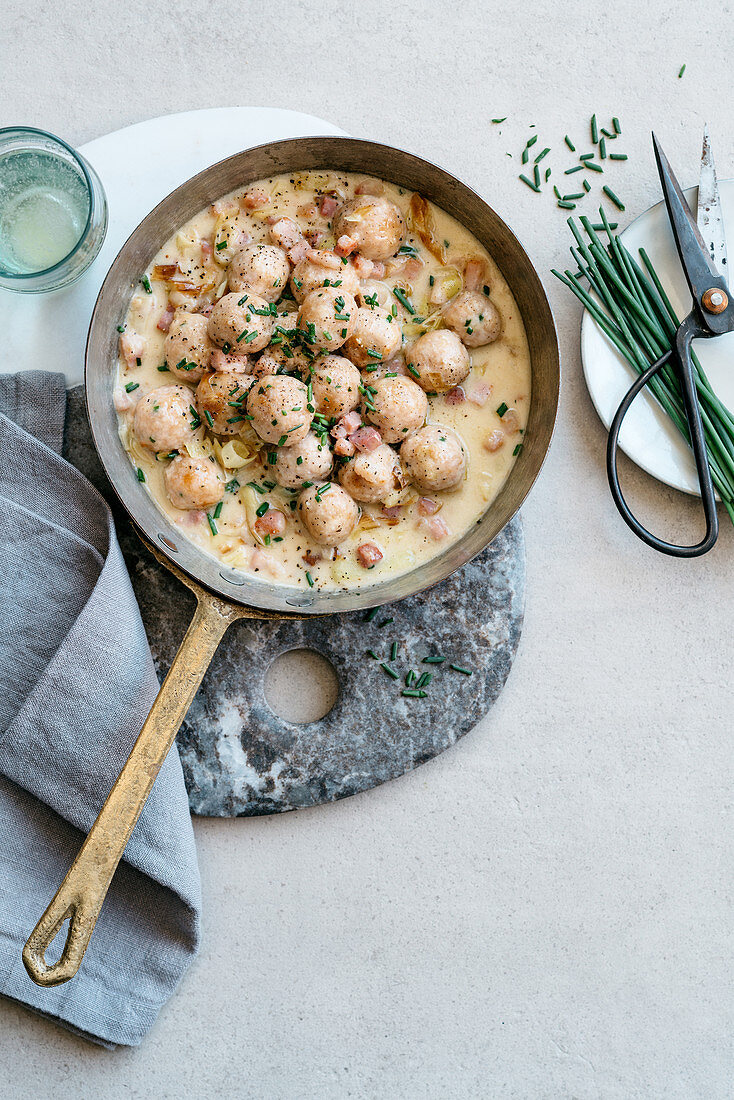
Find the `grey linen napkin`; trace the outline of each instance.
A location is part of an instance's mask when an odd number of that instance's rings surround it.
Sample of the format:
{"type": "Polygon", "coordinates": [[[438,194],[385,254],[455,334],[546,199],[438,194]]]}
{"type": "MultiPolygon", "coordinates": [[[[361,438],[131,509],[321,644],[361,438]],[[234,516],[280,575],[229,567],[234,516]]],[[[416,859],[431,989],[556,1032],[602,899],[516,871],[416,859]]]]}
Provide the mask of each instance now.
{"type": "Polygon", "coordinates": [[[21,961],[22,946],[65,875],[134,742],[158,688],[150,651],[107,503],[75,468],[61,458],[66,397],[62,375],[33,372],[0,379],[0,992],[105,1046],[140,1043],[198,949],[200,885],[193,835],[181,765],[175,746],[169,754],[116,873],[79,974],[68,984],[46,989],[33,984],[21,961]]]}

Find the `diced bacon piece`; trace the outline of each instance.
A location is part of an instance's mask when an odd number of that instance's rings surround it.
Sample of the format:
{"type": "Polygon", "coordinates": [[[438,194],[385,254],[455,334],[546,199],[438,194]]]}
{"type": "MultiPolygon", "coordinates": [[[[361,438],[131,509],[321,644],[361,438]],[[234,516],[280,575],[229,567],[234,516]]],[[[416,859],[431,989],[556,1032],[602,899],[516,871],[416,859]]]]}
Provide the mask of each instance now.
{"type": "Polygon", "coordinates": [[[196,526],[206,520],[206,513],[201,510],[192,510],[184,513],[181,517],[176,519],[176,524],[187,526],[196,526]]]}
{"type": "Polygon", "coordinates": [[[505,430],[510,433],[518,431],[520,425],[520,421],[516,409],[512,408],[508,408],[501,418],[505,430]]]}
{"type": "Polygon", "coordinates": [[[360,452],[369,453],[377,449],[382,444],[382,437],[379,431],[373,427],[361,427],[349,436],[350,440],[360,452]]]}
{"type": "Polygon", "coordinates": [[[356,553],[357,558],[361,566],[366,569],[371,569],[383,559],[383,552],[373,543],[363,543],[357,548],[356,553]]]}
{"type": "Polygon", "coordinates": [[[480,291],[487,282],[484,261],[477,259],[470,259],[466,264],[464,270],[464,283],[465,289],[472,291],[480,291]]]}
{"type": "Polygon", "coordinates": [[[250,360],[246,355],[239,356],[231,354],[227,355],[220,348],[214,348],[210,355],[210,366],[213,371],[227,371],[246,374],[251,373],[250,360]]]}
{"type": "Polygon", "coordinates": [[[297,208],[297,213],[299,216],[308,220],[313,220],[319,215],[319,210],[313,201],[309,203],[305,203],[297,208]]]}
{"type": "Polygon", "coordinates": [[[272,242],[287,251],[292,248],[304,238],[296,222],[289,218],[285,217],[277,217],[272,220],[269,231],[272,242]]]}
{"type": "Polygon", "coordinates": [[[345,234],[338,238],[334,250],[338,256],[344,257],[349,255],[357,249],[357,242],[347,235],[345,234]]]}
{"type": "Polygon", "coordinates": [[[128,394],[124,388],[118,387],[114,390],[113,399],[113,403],[117,412],[122,413],[130,410],[136,403],[132,394],[128,394]]]}
{"type": "Polygon", "coordinates": [[[449,405],[457,405],[464,402],[466,395],[463,387],[459,385],[446,393],[444,398],[449,405]]]}
{"type": "Polygon", "coordinates": [[[363,180],[355,187],[355,194],[359,195],[366,194],[376,196],[381,196],[384,192],[384,184],[378,180],[363,180]]]}
{"type": "Polygon", "coordinates": [[[305,235],[306,239],[312,248],[318,248],[326,241],[327,235],[322,229],[311,229],[306,231],[305,235]]]}
{"type": "Polygon", "coordinates": [[[419,513],[424,516],[434,515],[439,510],[441,506],[438,502],[431,498],[425,497],[420,497],[417,505],[419,513]]]}
{"type": "Polygon", "coordinates": [[[444,520],[438,515],[424,517],[420,522],[420,524],[434,540],[439,541],[450,534],[450,529],[444,520]]]}
{"type": "Polygon", "coordinates": [[[481,407],[485,405],[492,393],[492,386],[488,384],[482,383],[475,387],[472,391],[467,394],[468,400],[476,405],[481,407]]]}
{"type": "Polygon", "coordinates": [[[321,554],[313,554],[311,550],[309,550],[302,555],[302,560],[306,562],[310,566],[315,565],[321,558],[321,554]]]}
{"type": "Polygon", "coordinates": [[[170,302],[169,302],[160,317],[157,323],[157,329],[163,332],[167,333],[169,329],[174,316],[174,309],[170,302]]]}
{"type": "Polygon", "coordinates": [[[319,209],[322,216],[326,218],[331,218],[338,208],[339,204],[338,200],[332,195],[328,194],[324,194],[321,198],[319,209]]]}
{"type": "Polygon", "coordinates": [[[272,536],[282,536],[286,528],[286,517],[284,513],[277,509],[269,508],[265,514],[257,519],[254,526],[257,533],[261,536],[269,535],[272,536]]]}
{"type": "Polygon", "coordinates": [[[350,436],[360,428],[362,421],[360,413],[356,409],[346,414],[338,423],[336,427],[342,427],[347,436],[350,436]]]}
{"type": "Polygon", "coordinates": [[[288,257],[291,263],[295,265],[300,261],[305,258],[311,249],[310,243],[305,239],[301,239],[288,250],[288,257]]]}
{"type": "Polygon", "coordinates": [[[413,279],[421,273],[423,266],[423,261],[416,257],[408,257],[403,267],[403,275],[408,280],[413,279]]]}
{"type": "Polygon", "coordinates": [[[402,505],[395,505],[391,506],[384,506],[381,513],[390,520],[396,520],[401,516],[402,505]]]}
{"type": "Polygon", "coordinates": [[[332,251],[310,248],[306,254],[307,259],[312,263],[330,270],[338,270],[342,265],[341,259],[332,251]]]}
{"type": "Polygon", "coordinates": [[[336,439],[333,450],[337,456],[346,457],[352,457],[355,453],[356,448],[353,442],[348,437],[340,437],[336,439]]]}
{"type": "Polygon", "coordinates": [[[120,351],[129,369],[134,368],[137,364],[137,359],[142,357],[145,347],[145,341],[141,336],[133,332],[126,332],[121,334],[119,343],[120,347],[120,351]]]}
{"type": "Polygon", "coordinates": [[[403,354],[401,352],[392,359],[379,365],[379,372],[369,372],[369,377],[383,377],[389,374],[395,374],[409,376],[403,354]]]}
{"type": "Polygon", "coordinates": [[[204,263],[208,263],[213,254],[213,249],[212,242],[207,238],[203,238],[201,241],[202,258],[204,263]]]}
{"type": "Polygon", "coordinates": [[[372,277],[374,266],[373,261],[359,254],[354,256],[352,262],[357,275],[361,279],[368,279],[372,277]]]}
{"type": "Polygon", "coordinates": [[[377,279],[382,279],[385,275],[385,264],[380,261],[371,261],[372,265],[372,278],[377,279]]]}
{"type": "Polygon", "coordinates": [[[501,448],[505,441],[505,435],[503,431],[499,429],[494,429],[489,435],[484,442],[484,448],[490,452],[495,452],[501,448]]]}
{"type": "Polygon", "coordinates": [[[270,195],[262,188],[251,188],[242,196],[241,203],[242,207],[247,210],[252,210],[261,208],[270,202],[270,195]]]}

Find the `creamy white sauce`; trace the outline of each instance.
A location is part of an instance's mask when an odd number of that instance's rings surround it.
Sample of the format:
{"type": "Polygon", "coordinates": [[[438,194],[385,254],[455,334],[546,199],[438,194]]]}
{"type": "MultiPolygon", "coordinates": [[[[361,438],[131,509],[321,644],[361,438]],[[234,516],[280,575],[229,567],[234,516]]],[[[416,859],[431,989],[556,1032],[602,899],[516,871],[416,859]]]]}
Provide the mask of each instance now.
{"type": "MultiPolygon", "coordinates": [[[[259,493],[247,484],[272,481],[264,455],[244,467],[226,470],[228,480],[240,483],[225,493],[212,530],[213,507],[205,512],[183,512],[172,505],[165,491],[162,474],[166,463],[135,440],[131,428],[135,401],[156,388],[181,381],[159,367],[163,366],[165,333],[156,327],[169,302],[196,311],[198,298],[186,294],[186,285],[203,283],[210,301],[226,292],[226,263],[231,256],[238,227],[246,229],[255,242],[270,242],[268,215],[293,217],[302,230],[322,230],[327,236],[317,247],[328,248],[334,244],[327,219],[312,211],[308,217],[297,212],[334,188],[348,199],[365,176],[312,172],[274,177],[238,190],[202,212],[170,237],[146,272],[152,294],[139,287],[133,296],[125,323],[126,335],[139,335],[145,342],[137,363],[120,359],[116,392],[121,435],[131,459],[146,481],[141,485],[185,536],[210,555],[245,574],[301,588],[363,586],[412,569],[444,550],[482,516],[501,488],[521,446],[529,409],[531,380],[527,339],[515,300],[493,260],[470,233],[444,211],[431,204],[436,240],[444,246],[445,264],[439,263],[410,228],[406,240],[424,264],[409,280],[410,297],[419,317],[432,317],[438,307],[429,304],[430,282],[451,269],[461,272],[469,256],[484,260],[492,301],[502,315],[502,335],[494,343],[470,350],[472,371],[462,385],[468,399],[452,405],[443,394],[429,397],[429,422],[443,424],[459,433],[469,457],[466,477],[455,490],[426,494],[441,505],[439,514],[451,533],[439,541],[432,538],[418,509],[419,492],[408,487],[398,516],[384,516],[382,504],[362,504],[363,516],[353,534],[335,550],[316,545],[288,504],[298,496],[278,487],[259,493]],[[289,517],[283,540],[266,546],[254,532],[255,509],[266,501],[289,517]],[[382,561],[368,572],[359,564],[354,551],[365,542],[375,543],[383,553],[382,561]],[[239,202],[245,190],[262,186],[271,196],[263,210],[244,211],[239,202]],[[156,267],[177,264],[180,289],[156,276],[156,267]],[[504,431],[505,439],[499,449],[491,453],[484,444],[496,430],[504,431]],[[491,393],[483,406],[471,402],[471,394],[491,385],[491,393]],[[202,257],[201,241],[213,243],[213,260],[202,257]],[[496,410],[509,409],[502,420],[496,410]]],[[[403,321],[403,347],[407,349],[424,330],[400,306],[397,320],[403,321]]],[[[407,221],[411,194],[385,182],[383,195],[397,204],[407,221]]],[[[400,269],[390,273],[381,281],[390,289],[407,283],[400,269]]],[[[203,446],[211,449],[211,439],[202,425],[203,446]]],[[[252,429],[245,428],[245,439],[252,439],[252,429]]]]}

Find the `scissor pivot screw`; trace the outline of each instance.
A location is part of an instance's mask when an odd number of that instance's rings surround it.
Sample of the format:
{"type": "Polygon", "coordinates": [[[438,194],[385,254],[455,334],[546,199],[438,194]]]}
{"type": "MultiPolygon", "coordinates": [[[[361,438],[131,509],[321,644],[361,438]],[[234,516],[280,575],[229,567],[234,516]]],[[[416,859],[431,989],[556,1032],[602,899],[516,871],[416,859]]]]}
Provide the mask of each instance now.
{"type": "Polygon", "coordinates": [[[724,291],[717,288],[710,288],[704,294],[702,298],[702,304],[707,311],[713,314],[719,314],[723,312],[727,309],[729,303],[727,294],[724,291]]]}

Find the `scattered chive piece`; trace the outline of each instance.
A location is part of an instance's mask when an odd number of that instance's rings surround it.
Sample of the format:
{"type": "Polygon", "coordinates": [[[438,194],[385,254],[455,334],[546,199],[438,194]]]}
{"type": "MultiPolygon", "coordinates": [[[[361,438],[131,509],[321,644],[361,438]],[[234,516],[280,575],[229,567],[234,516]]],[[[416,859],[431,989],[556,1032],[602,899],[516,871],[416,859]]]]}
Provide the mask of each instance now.
{"type": "Polygon", "coordinates": [[[525,183],[530,188],[537,193],[539,193],[540,189],[536,184],[523,174],[519,174],[519,179],[525,183]]]}
{"type": "Polygon", "coordinates": [[[250,487],[257,492],[263,496],[266,490],[256,482],[252,481],[247,483],[249,487],[250,487]]]}
{"type": "Polygon", "coordinates": [[[125,389],[127,393],[133,392],[135,389],[139,388],[139,383],[135,382],[131,382],[125,385],[125,389]]]}
{"type": "Polygon", "coordinates": [[[167,372],[170,370],[169,369],[168,365],[164,363],[158,366],[157,369],[160,372],[167,372]]]}
{"type": "Polygon", "coordinates": [[[393,290],[393,294],[397,299],[412,316],[416,313],[415,309],[401,288],[395,287],[393,290]]]}
{"type": "Polygon", "coordinates": [[[381,629],[388,625],[392,624],[395,618],[390,617],[378,623],[378,628],[381,629]]]}
{"type": "Polygon", "coordinates": [[[619,227],[617,222],[613,222],[605,224],[599,223],[595,223],[591,224],[591,228],[596,231],[615,230],[619,227]]]}
{"type": "Polygon", "coordinates": [[[577,151],[576,148],[571,140],[568,135],[565,135],[564,140],[569,149],[573,152],[577,151]]]}
{"type": "MultiPolygon", "coordinates": [[[[306,579],[309,587],[314,587],[315,583],[310,572],[307,569],[306,574],[306,579]]],[[[372,651],[367,651],[370,652],[372,651]]]]}
{"type": "Polygon", "coordinates": [[[563,201],[571,202],[575,200],[585,198],[585,192],[584,191],[577,193],[569,194],[562,196],[563,201]]]}
{"type": "Polygon", "coordinates": [[[618,118],[614,117],[612,121],[613,129],[617,135],[621,134],[621,126],[618,118]]]}
{"type": "Polygon", "coordinates": [[[569,210],[577,209],[575,203],[567,201],[562,199],[557,202],[557,207],[564,209],[571,209],[569,210]]]}
{"type": "Polygon", "coordinates": [[[606,146],[606,137],[601,137],[599,144],[599,153],[601,159],[606,159],[607,155],[606,146]]]}
{"type": "Polygon", "coordinates": [[[523,445],[522,443],[518,443],[515,447],[512,453],[513,453],[513,457],[517,456],[522,450],[523,449],[523,445]]]}
{"type": "Polygon", "coordinates": [[[583,170],[583,165],[579,164],[579,165],[573,167],[565,170],[564,174],[568,175],[569,174],[573,174],[583,170]]]}
{"type": "Polygon", "coordinates": [[[123,325],[118,325],[117,328],[118,333],[123,333],[125,330],[125,326],[123,325]]]}
{"type": "Polygon", "coordinates": [[[617,136],[615,132],[607,130],[606,128],[602,128],[600,133],[610,140],[616,139],[617,136]]]}
{"type": "Polygon", "coordinates": [[[151,285],[150,280],[147,274],[144,274],[140,281],[144,289],[147,294],[152,294],[152,289],[151,285]]]}
{"type": "Polygon", "coordinates": [[[579,158],[581,161],[585,162],[593,159],[595,154],[593,152],[591,153],[581,154],[579,158]]]}
{"type": "Polygon", "coordinates": [[[527,163],[529,159],[529,151],[526,147],[522,152],[521,156],[521,160],[523,164],[527,163]]]}
{"type": "Polygon", "coordinates": [[[426,698],[426,692],[411,688],[404,688],[401,692],[402,696],[414,698],[426,698]]]}
{"type": "Polygon", "coordinates": [[[428,656],[422,659],[422,663],[433,664],[440,664],[444,662],[446,658],[442,656],[428,656]]]}
{"type": "Polygon", "coordinates": [[[269,509],[270,506],[268,502],[263,502],[256,510],[256,514],[259,518],[265,515],[265,514],[269,509]]]}
{"type": "Polygon", "coordinates": [[[508,405],[503,402],[496,410],[498,417],[502,418],[508,410],[508,405]]]}
{"type": "Polygon", "coordinates": [[[609,186],[605,185],[602,190],[620,211],[624,211],[625,207],[613,190],[609,186]]]}
{"type": "Polygon", "coordinates": [[[591,190],[591,186],[586,178],[582,182],[582,187],[583,185],[584,192],[588,193],[591,190]]]}
{"type": "Polygon", "coordinates": [[[218,520],[221,515],[223,505],[223,501],[219,501],[216,506],[213,513],[213,518],[218,520]]]}
{"type": "Polygon", "coordinates": [[[461,666],[454,664],[450,664],[451,669],[460,673],[464,675],[471,676],[473,672],[461,666]]]}
{"type": "Polygon", "coordinates": [[[431,683],[432,679],[432,674],[428,672],[424,672],[417,681],[416,686],[419,689],[426,687],[431,683]]]}
{"type": "Polygon", "coordinates": [[[540,189],[540,169],[536,163],[533,170],[534,174],[534,180],[536,189],[540,189]]]}
{"type": "Polygon", "coordinates": [[[545,182],[549,182],[548,181],[551,175],[551,169],[549,166],[545,171],[545,182]]]}
{"type": "Polygon", "coordinates": [[[557,199],[561,199],[563,197],[562,196],[557,186],[554,185],[553,190],[555,195],[557,199]]]}
{"type": "Polygon", "coordinates": [[[210,529],[213,536],[217,536],[218,530],[213,518],[210,514],[207,514],[207,518],[210,529]]]}
{"type": "Polygon", "coordinates": [[[385,662],[381,662],[380,666],[392,679],[397,680],[399,679],[399,675],[387,664],[385,662]]]}
{"type": "Polygon", "coordinates": [[[536,143],[538,139],[538,134],[534,135],[527,141],[526,146],[528,149],[536,143]]]}
{"type": "Polygon", "coordinates": [[[215,247],[217,251],[221,251],[226,248],[228,244],[228,240],[225,240],[218,243],[217,243],[215,247]]]}
{"type": "Polygon", "coordinates": [[[379,612],[379,607],[372,608],[366,615],[365,620],[366,622],[370,622],[374,620],[379,612]]]}
{"type": "MultiPolygon", "coordinates": [[[[379,657],[378,656],[374,651],[373,649],[369,649],[366,651],[368,655],[374,659],[379,661],[379,657]]],[[[307,573],[307,577],[311,575],[307,573]]]]}
{"type": "Polygon", "coordinates": [[[398,641],[393,641],[390,651],[390,661],[395,661],[397,656],[398,648],[398,641]]]}
{"type": "Polygon", "coordinates": [[[684,63],[680,69],[678,75],[678,79],[681,79],[685,72],[687,65],[684,63]]]}
{"type": "Polygon", "coordinates": [[[139,482],[143,482],[146,480],[144,471],[140,468],[138,468],[137,471],[137,478],[139,482]]]}
{"type": "Polygon", "coordinates": [[[550,152],[550,147],[545,147],[535,158],[534,163],[537,164],[550,152]]]}
{"type": "Polygon", "coordinates": [[[503,117],[505,118],[496,118],[490,121],[494,124],[498,124],[502,123],[506,120],[507,116],[503,117]]]}
{"type": "Polygon", "coordinates": [[[214,422],[212,417],[209,411],[205,409],[204,415],[210,428],[214,428],[214,422]]]}
{"type": "Polygon", "coordinates": [[[411,668],[408,672],[405,678],[405,686],[409,688],[413,687],[417,679],[416,673],[411,668]]]}
{"type": "Polygon", "coordinates": [[[596,115],[594,114],[591,118],[590,126],[591,134],[591,139],[594,144],[597,144],[598,140],[598,131],[596,115]]]}
{"type": "Polygon", "coordinates": [[[627,154],[616,153],[612,153],[609,155],[609,159],[614,160],[620,161],[624,161],[628,159],[627,154]]]}
{"type": "Polygon", "coordinates": [[[594,171],[598,173],[603,173],[603,169],[601,165],[598,165],[590,161],[584,163],[584,167],[590,170],[594,171]]]}

